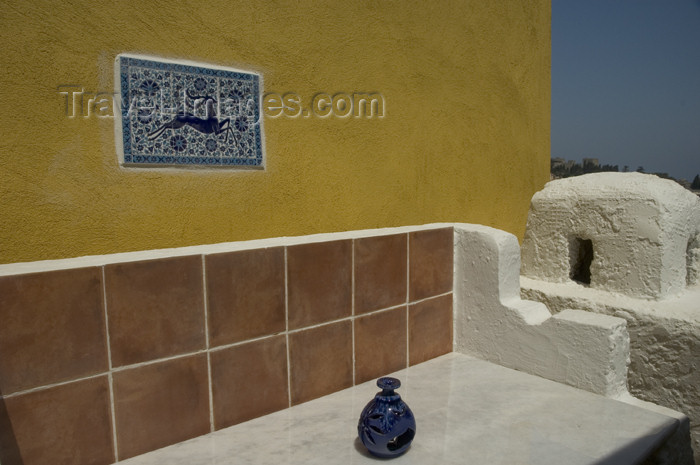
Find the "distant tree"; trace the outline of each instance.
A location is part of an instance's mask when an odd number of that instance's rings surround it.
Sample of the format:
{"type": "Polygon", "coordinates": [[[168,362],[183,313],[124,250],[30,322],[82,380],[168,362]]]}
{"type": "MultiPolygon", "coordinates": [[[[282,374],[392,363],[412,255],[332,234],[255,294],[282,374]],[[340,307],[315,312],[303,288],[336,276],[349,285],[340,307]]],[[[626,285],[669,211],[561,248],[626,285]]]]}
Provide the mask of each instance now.
{"type": "Polygon", "coordinates": [[[628,165],[624,165],[623,170],[623,172],[629,172],[629,167],[628,165]]]}
{"type": "Polygon", "coordinates": [[[639,166],[636,171],[642,173],[646,172],[645,171],[643,167],[644,166],[639,166]]]}
{"type": "Polygon", "coordinates": [[[693,180],[691,184],[691,189],[696,190],[700,190],[700,175],[696,175],[693,180]]]}

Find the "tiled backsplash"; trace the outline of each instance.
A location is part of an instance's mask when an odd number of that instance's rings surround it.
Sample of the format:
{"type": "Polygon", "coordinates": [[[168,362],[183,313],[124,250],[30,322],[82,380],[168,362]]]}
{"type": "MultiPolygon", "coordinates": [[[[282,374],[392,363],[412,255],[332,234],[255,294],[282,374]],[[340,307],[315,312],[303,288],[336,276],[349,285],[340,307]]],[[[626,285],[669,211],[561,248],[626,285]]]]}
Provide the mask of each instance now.
{"type": "Polygon", "coordinates": [[[172,257],[0,277],[0,460],[3,465],[53,463],[107,464],[219,429],[337,391],[452,351],[453,229],[440,227],[386,235],[304,243],[229,252],[172,257]]]}

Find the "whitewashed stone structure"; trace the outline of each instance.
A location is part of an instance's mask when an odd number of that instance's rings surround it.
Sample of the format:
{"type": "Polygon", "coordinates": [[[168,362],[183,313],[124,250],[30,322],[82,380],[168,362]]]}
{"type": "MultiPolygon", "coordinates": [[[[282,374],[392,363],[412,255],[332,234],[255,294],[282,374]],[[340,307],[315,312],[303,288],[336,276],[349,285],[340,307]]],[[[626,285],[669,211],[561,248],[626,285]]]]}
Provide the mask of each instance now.
{"type": "Polygon", "coordinates": [[[700,199],[674,182],[639,173],[597,173],[550,182],[533,197],[524,241],[522,246],[521,293],[524,298],[543,302],[554,314],[573,308],[625,318],[630,338],[630,363],[627,383],[631,395],[683,412],[689,416],[696,463],[700,461],[700,199]]]}
{"type": "Polygon", "coordinates": [[[522,252],[522,273],[531,278],[553,282],[566,282],[572,279],[596,289],[618,292],[629,296],[656,299],[677,295],[698,282],[700,263],[700,199],[673,181],[638,173],[597,173],[550,182],[533,197],[522,252]]]}

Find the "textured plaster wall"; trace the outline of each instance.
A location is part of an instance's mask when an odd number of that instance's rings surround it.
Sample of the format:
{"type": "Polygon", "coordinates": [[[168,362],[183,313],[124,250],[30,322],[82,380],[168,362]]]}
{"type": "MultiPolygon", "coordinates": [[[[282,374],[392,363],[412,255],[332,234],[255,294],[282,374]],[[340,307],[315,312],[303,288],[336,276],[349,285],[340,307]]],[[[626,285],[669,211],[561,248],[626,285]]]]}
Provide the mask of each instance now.
{"type": "Polygon", "coordinates": [[[546,0],[481,2],[210,2],[3,1],[0,34],[2,42],[0,100],[5,116],[0,120],[0,205],[0,263],[7,263],[301,234],[448,221],[483,223],[522,236],[530,197],[548,180],[550,92],[550,2],[546,0]],[[60,84],[77,84],[92,92],[113,91],[113,59],[121,51],[198,61],[256,71],[263,75],[265,91],[296,92],[307,102],[316,92],[380,92],[386,101],[384,119],[266,118],[265,125],[267,167],[266,171],[137,170],[118,167],[112,119],[65,117],[65,98],[56,91],[60,84]]]}
{"type": "Polygon", "coordinates": [[[511,234],[479,225],[456,225],[455,230],[455,351],[472,354],[495,363],[610,397],[618,397],[626,392],[627,363],[629,354],[629,336],[623,319],[568,309],[552,316],[543,303],[521,299],[519,278],[520,262],[520,250],[517,239],[511,234]]]}
{"type": "Polygon", "coordinates": [[[553,282],[569,282],[576,267],[576,237],[592,241],[592,260],[589,265],[591,288],[617,292],[633,297],[660,299],[682,294],[689,285],[695,285],[700,264],[695,256],[698,249],[695,245],[700,237],[700,199],[676,183],[653,175],[637,173],[595,173],[548,182],[544,189],[533,196],[522,249],[523,261],[522,274],[530,278],[553,282]]]}
{"type": "Polygon", "coordinates": [[[626,320],[630,339],[630,363],[628,377],[629,392],[640,399],[658,404],[686,414],[690,419],[690,432],[696,463],[700,463],[700,356],[700,287],[691,288],[682,296],[659,301],[643,300],[601,290],[591,289],[573,283],[553,283],[520,276],[522,298],[544,303],[552,312],[559,314],[569,308],[577,308],[600,314],[615,316],[626,320]]]}

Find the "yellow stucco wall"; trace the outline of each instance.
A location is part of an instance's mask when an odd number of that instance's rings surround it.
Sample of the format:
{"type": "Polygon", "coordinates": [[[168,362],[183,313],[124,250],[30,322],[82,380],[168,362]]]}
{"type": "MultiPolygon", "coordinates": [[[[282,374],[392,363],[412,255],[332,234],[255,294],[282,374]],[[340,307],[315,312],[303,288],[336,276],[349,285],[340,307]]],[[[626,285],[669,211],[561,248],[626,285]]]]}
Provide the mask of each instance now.
{"type": "Polygon", "coordinates": [[[550,96],[550,0],[427,2],[422,0],[386,2],[366,1],[127,1],[48,1],[1,2],[0,103],[5,114],[0,120],[0,263],[18,262],[269,237],[451,221],[482,223],[523,235],[530,197],[548,181],[550,96]],[[316,92],[380,92],[386,100],[384,119],[267,118],[264,122],[267,164],[266,171],[122,169],[117,163],[112,119],[65,117],[65,98],[56,91],[60,84],[77,84],[92,92],[113,90],[113,59],[124,52],[191,60],[261,72],[266,92],[295,92],[308,101],[316,92]]]}

